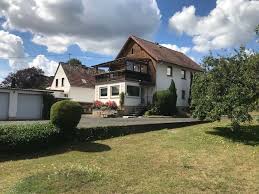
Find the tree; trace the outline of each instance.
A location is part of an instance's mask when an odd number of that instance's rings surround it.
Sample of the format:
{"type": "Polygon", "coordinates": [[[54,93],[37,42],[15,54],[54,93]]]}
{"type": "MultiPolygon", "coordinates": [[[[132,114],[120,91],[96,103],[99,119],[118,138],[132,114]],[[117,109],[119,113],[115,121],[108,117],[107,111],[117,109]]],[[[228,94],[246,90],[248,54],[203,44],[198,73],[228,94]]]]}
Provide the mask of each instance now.
{"type": "Polygon", "coordinates": [[[1,87],[8,87],[28,89],[46,89],[47,86],[48,88],[50,81],[50,77],[45,76],[43,71],[34,67],[30,68],[28,68],[21,70],[19,70],[15,73],[10,73],[4,80],[1,85],[1,87]]]}
{"type": "Polygon", "coordinates": [[[172,79],[170,87],[167,90],[159,91],[156,92],[153,97],[153,107],[151,113],[152,111],[156,114],[165,115],[174,115],[177,111],[176,107],[177,97],[175,84],[173,80],[172,79]]]}
{"type": "Polygon", "coordinates": [[[241,128],[239,123],[252,120],[249,112],[255,109],[259,94],[259,54],[254,54],[250,55],[246,53],[244,48],[240,48],[240,50],[236,51],[234,55],[228,56],[213,57],[212,55],[205,57],[202,64],[207,67],[204,72],[195,74],[193,82],[192,95],[192,100],[193,116],[202,120],[207,118],[213,120],[220,120],[223,115],[227,115],[231,122],[234,130],[241,128]]]}
{"type": "Polygon", "coordinates": [[[69,63],[71,65],[82,65],[82,62],[79,60],[75,58],[73,58],[67,61],[67,63],[69,63]]]}

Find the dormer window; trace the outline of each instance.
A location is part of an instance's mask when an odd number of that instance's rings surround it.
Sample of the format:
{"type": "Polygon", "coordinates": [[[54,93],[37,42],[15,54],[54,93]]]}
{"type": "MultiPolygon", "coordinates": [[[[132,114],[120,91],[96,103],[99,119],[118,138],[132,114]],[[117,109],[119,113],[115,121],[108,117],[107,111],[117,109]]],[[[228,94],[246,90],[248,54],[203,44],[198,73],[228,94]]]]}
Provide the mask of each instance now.
{"type": "Polygon", "coordinates": [[[62,84],[61,82],[63,88],[64,86],[64,78],[62,78],[62,84]]]}
{"type": "Polygon", "coordinates": [[[58,87],[58,79],[56,79],[56,87],[58,87]]]}

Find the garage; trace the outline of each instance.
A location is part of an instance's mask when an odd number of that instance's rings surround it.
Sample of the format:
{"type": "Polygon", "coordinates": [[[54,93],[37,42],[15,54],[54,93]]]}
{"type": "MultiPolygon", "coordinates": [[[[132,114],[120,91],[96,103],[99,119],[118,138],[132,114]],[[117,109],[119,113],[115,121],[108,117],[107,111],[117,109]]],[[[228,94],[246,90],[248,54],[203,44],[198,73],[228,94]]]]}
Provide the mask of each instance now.
{"type": "Polygon", "coordinates": [[[21,120],[33,120],[40,119],[42,118],[42,114],[43,102],[42,95],[33,94],[29,94],[19,93],[18,95],[17,106],[17,110],[16,119],[21,120]]]}
{"type": "Polygon", "coordinates": [[[8,119],[9,111],[9,93],[5,92],[0,92],[0,120],[4,120],[8,119]]]}

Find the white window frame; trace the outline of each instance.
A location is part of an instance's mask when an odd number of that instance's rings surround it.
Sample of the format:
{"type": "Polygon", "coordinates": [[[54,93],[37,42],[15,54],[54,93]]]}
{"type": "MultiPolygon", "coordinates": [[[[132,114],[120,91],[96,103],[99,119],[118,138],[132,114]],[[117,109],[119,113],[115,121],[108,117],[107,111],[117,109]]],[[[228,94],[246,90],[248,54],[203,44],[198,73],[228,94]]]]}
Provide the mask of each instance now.
{"type": "Polygon", "coordinates": [[[108,87],[100,87],[99,90],[99,98],[108,98],[108,87]],[[103,89],[107,89],[107,95],[106,96],[102,96],[101,93],[102,88],[103,89]]]}
{"type": "Polygon", "coordinates": [[[140,86],[132,85],[128,84],[127,86],[126,84],[126,93],[127,97],[134,98],[140,98],[141,96],[141,87],[140,86]],[[130,96],[128,93],[128,89],[127,91],[128,87],[128,86],[137,87],[139,88],[139,96],[130,96]]]}
{"type": "Polygon", "coordinates": [[[173,75],[173,67],[171,66],[167,66],[166,70],[166,74],[168,77],[172,77],[173,75]],[[170,74],[168,74],[168,70],[170,67],[170,74]]]}
{"type": "Polygon", "coordinates": [[[110,87],[110,96],[113,97],[118,97],[120,93],[120,85],[113,85],[111,86],[110,87]],[[112,92],[112,88],[114,87],[118,87],[119,92],[118,95],[113,95],[112,92]]]}

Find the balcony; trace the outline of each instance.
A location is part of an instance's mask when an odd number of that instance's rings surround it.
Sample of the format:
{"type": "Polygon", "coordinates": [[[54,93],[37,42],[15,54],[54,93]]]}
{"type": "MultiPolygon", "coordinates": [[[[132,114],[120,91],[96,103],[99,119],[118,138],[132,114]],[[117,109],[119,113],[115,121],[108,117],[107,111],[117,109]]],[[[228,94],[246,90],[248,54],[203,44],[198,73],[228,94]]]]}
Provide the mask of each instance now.
{"type": "Polygon", "coordinates": [[[117,81],[115,82],[122,81],[135,81],[143,83],[152,83],[152,79],[149,71],[149,67],[150,59],[122,58],[112,61],[108,62],[94,66],[97,70],[101,67],[102,68],[108,68],[108,72],[102,73],[95,76],[97,85],[98,84],[102,83],[107,83],[117,81]]]}
{"type": "Polygon", "coordinates": [[[112,71],[110,72],[99,74],[95,76],[96,80],[96,83],[100,83],[100,82],[104,83],[104,82],[121,81],[136,81],[140,82],[144,81],[147,82],[151,82],[151,77],[150,75],[146,73],[136,72],[128,70],[123,69],[123,70],[112,71]]]}

